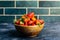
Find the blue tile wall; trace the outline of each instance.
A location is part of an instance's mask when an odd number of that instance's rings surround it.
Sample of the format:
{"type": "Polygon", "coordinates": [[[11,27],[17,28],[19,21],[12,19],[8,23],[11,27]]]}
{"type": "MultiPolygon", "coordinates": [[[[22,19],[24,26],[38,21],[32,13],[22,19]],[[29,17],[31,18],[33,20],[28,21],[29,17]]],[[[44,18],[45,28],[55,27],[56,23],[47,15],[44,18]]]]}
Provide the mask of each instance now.
{"type": "Polygon", "coordinates": [[[47,15],[49,11],[47,10],[49,9],[28,9],[28,12],[33,12],[37,15],[47,15]]]}
{"type": "Polygon", "coordinates": [[[21,17],[22,16],[17,16],[17,19],[20,19],[21,17]]]}
{"type": "Polygon", "coordinates": [[[0,7],[14,7],[14,1],[0,1],[0,7]]]}
{"type": "Polygon", "coordinates": [[[54,14],[59,15],[60,13],[60,9],[51,9],[51,14],[54,14]]]}
{"type": "Polygon", "coordinates": [[[22,9],[18,8],[20,9],[14,8],[13,9],[11,8],[7,9],[9,8],[5,9],[5,13],[7,14],[14,15],[21,15],[26,13],[26,9],[22,9]]]}
{"type": "Polygon", "coordinates": [[[60,7],[60,1],[40,1],[39,3],[39,7],[60,7]]]}
{"type": "Polygon", "coordinates": [[[19,7],[37,7],[37,1],[16,1],[16,6],[19,7]]]}
{"type": "Polygon", "coordinates": [[[28,12],[34,12],[37,18],[39,17],[45,20],[45,22],[54,22],[54,21],[58,21],[59,22],[60,21],[60,16],[56,16],[56,15],[60,15],[60,1],[42,1],[42,0],[41,1],[38,1],[38,0],[0,0],[0,24],[1,22],[10,22],[10,23],[13,23],[13,21],[15,19],[15,14],[17,19],[21,18],[21,15],[28,13],[28,12]],[[37,15],[39,15],[38,17],[37,15]],[[55,16],[52,16],[55,15],[55,16]],[[52,15],[52,14],[54,14],[52,15]],[[2,14],[2,15],[1,14],[2,14]],[[4,15],[3,14],[4,14],[4,15]],[[19,16],[20,15],[20,16],[19,16]],[[40,16],[41,15],[41,16],[40,16]]]}
{"type": "Polygon", "coordinates": [[[5,22],[9,23],[13,23],[14,17],[15,16],[0,16],[0,23],[7,23],[5,22]]]}
{"type": "MultiPolygon", "coordinates": [[[[60,16],[39,16],[40,19],[44,19],[45,22],[60,22],[60,16]]],[[[5,22],[9,23],[13,23],[14,18],[15,20],[14,16],[0,16],[0,23],[7,23],[5,22]]],[[[17,16],[17,19],[20,19],[21,17],[22,16],[17,16]]]]}
{"type": "Polygon", "coordinates": [[[0,14],[3,14],[3,9],[0,9],[0,14]]]}

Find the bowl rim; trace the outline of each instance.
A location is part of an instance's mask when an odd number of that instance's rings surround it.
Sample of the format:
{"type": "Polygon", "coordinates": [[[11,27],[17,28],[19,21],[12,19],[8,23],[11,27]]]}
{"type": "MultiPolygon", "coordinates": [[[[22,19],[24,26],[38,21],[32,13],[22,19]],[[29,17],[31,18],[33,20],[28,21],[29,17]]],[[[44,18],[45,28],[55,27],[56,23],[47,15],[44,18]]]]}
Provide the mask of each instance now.
{"type": "MultiPolygon", "coordinates": [[[[14,24],[16,26],[27,27],[33,27],[33,26],[26,26],[14,24]]],[[[40,25],[34,25],[34,28],[35,27],[40,25]]],[[[45,23],[41,24],[41,25],[45,25],[43,24],[45,23]]]]}

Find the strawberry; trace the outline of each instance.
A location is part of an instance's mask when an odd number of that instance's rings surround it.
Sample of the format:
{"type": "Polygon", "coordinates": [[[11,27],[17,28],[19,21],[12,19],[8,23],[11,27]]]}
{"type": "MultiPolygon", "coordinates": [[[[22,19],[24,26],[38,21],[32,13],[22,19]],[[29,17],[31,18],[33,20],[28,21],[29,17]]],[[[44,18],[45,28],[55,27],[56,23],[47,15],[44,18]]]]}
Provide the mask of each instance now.
{"type": "Polygon", "coordinates": [[[39,21],[42,25],[44,22],[44,20],[40,19],[39,21]]]}
{"type": "Polygon", "coordinates": [[[34,12],[31,12],[26,15],[30,18],[34,17],[34,12]]]}
{"type": "Polygon", "coordinates": [[[20,25],[20,20],[17,20],[15,23],[15,24],[20,25]]]}

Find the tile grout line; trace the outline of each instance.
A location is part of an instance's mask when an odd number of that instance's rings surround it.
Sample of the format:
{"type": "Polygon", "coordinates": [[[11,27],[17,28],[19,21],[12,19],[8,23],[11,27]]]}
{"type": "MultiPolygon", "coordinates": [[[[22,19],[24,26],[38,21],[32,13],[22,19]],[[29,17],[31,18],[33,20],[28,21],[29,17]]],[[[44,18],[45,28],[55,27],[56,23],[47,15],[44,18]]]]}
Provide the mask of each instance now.
{"type": "MultiPolygon", "coordinates": [[[[16,8],[16,0],[14,1],[15,3],[14,4],[14,8],[16,8]]],[[[15,20],[14,18],[15,22],[17,18],[16,19],[16,15],[15,16],[15,20]]]]}
{"type": "Polygon", "coordinates": [[[26,8],[26,15],[28,12],[28,8],[26,8]]]}
{"type": "Polygon", "coordinates": [[[39,19],[39,15],[37,15],[37,19],[39,19]]]}
{"type": "MultiPolygon", "coordinates": [[[[14,15],[4,15],[7,16],[16,16],[14,15]]],[[[21,15],[15,15],[18,16],[23,16],[21,15]]],[[[4,16],[2,15],[0,15],[0,16],[4,16]]]]}
{"type": "Polygon", "coordinates": [[[36,0],[16,0],[19,1],[38,1],[36,0]]]}
{"type": "MultiPolygon", "coordinates": [[[[3,8],[16,8],[14,7],[19,8],[33,8],[33,9],[38,7],[16,7],[16,6],[14,3],[15,6],[13,7],[0,7],[0,9],[3,8]]],[[[53,9],[60,9],[60,7],[39,7],[37,8],[44,9],[50,9],[48,8],[53,9]]]]}
{"type": "MultiPolygon", "coordinates": [[[[21,15],[4,15],[7,16],[23,16],[21,15]]],[[[34,15],[36,16],[50,16],[48,15],[34,15]]],[[[60,15],[49,15],[52,16],[60,16],[60,15]]],[[[2,15],[0,15],[0,16],[4,16],[2,15]]],[[[38,18],[40,17],[36,17],[38,18]]]]}
{"type": "Polygon", "coordinates": [[[49,17],[50,15],[50,7],[49,9],[49,17]]]}
{"type": "MultiPolygon", "coordinates": [[[[41,16],[50,16],[48,15],[38,15],[41,16]]],[[[49,15],[52,16],[60,16],[60,15],[49,15]]]]}
{"type": "Polygon", "coordinates": [[[60,1],[60,0],[39,0],[42,1],[60,1]]]}
{"type": "Polygon", "coordinates": [[[15,2],[14,5],[15,9],[16,7],[16,0],[13,2],[15,2]]]}
{"type": "Polygon", "coordinates": [[[15,1],[13,0],[0,0],[1,1],[15,1]]]}
{"type": "MultiPolygon", "coordinates": [[[[38,0],[41,1],[60,1],[60,0],[38,0]]],[[[27,1],[38,1],[36,0],[24,0],[27,1]]],[[[25,1],[23,0],[16,0],[19,1],[25,1]]]]}
{"type": "Polygon", "coordinates": [[[41,8],[39,6],[39,0],[37,0],[37,8],[41,8]]]}
{"type": "MultiPolygon", "coordinates": [[[[39,8],[39,0],[37,0],[37,8],[39,8]]],[[[37,19],[39,19],[39,15],[37,15],[37,19]]]]}
{"type": "Polygon", "coordinates": [[[3,14],[5,17],[5,8],[3,8],[3,14]]]}
{"type": "MultiPolygon", "coordinates": [[[[41,1],[60,1],[60,0],[38,0],[41,1]]],[[[36,0],[24,0],[27,1],[38,1],[36,0]]],[[[25,1],[23,0],[16,0],[19,1],[25,1]]]]}
{"type": "MultiPolygon", "coordinates": [[[[60,1],[60,0],[38,0],[41,1],[60,1]]],[[[19,1],[25,1],[23,0],[16,0],[19,1]]],[[[27,1],[33,1],[31,0],[24,0],[27,1]]],[[[13,0],[8,0],[9,1],[15,1],[13,0]]],[[[35,1],[37,0],[32,0],[35,1]]],[[[1,0],[3,1],[5,1],[3,0],[1,0]]],[[[7,0],[5,0],[6,2],[7,0]]]]}
{"type": "Polygon", "coordinates": [[[15,21],[17,19],[15,14],[15,21]]]}

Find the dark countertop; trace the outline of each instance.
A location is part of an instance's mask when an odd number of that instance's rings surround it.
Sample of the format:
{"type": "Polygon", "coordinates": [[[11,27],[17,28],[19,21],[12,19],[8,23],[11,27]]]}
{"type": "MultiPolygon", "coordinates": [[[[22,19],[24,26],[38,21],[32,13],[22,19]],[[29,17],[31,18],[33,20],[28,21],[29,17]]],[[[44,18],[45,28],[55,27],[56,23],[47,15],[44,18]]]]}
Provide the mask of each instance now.
{"type": "Polygon", "coordinates": [[[45,23],[45,24],[44,28],[38,36],[33,38],[25,37],[19,36],[19,35],[15,29],[14,25],[10,23],[6,24],[8,23],[1,23],[0,26],[0,40],[60,40],[60,22],[51,22],[49,23],[45,23]]]}

